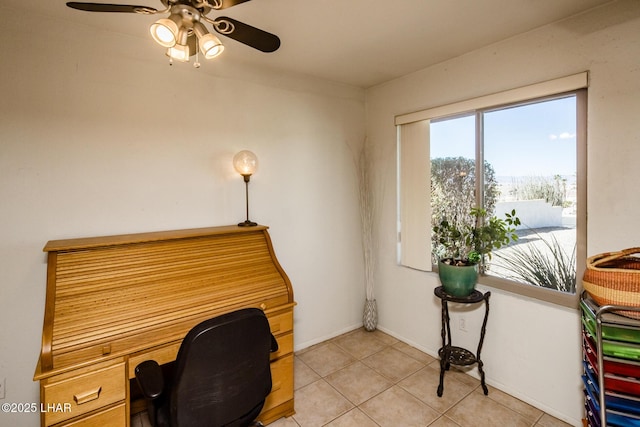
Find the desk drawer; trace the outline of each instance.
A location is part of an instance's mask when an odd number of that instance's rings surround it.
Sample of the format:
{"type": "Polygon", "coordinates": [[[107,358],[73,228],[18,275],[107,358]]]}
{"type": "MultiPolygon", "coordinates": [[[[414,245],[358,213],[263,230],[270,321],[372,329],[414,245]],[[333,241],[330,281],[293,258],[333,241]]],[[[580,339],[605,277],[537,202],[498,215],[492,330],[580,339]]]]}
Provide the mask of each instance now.
{"type": "Polygon", "coordinates": [[[277,336],[281,334],[287,333],[293,329],[293,312],[290,308],[289,310],[268,315],[268,319],[270,326],[271,331],[273,335],[277,336]]]}
{"type": "Polygon", "coordinates": [[[293,399],[294,392],[293,363],[293,356],[292,354],[283,358],[271,363],[272,381],[272,389],[266,400],[263,410],[264,412],[281,404],[289,400],[293,399]]]}
{"type": "Polygon", "coordinates": [[[125,399],[126,395],[125,363],[119,363],[91,372],[87,372],[77,376],[62,376],[58,381],[56,377],[50,378],[42,387],[42,400],[44,404],[71,404],[71,412],[45,412],[44,417],[45,425],[48,426],[89,412],[125,399]]]}
{"type": "Polygon", "coordinates": [[[127,425],[126,416],[126,407],[124,402],[122,404],[82,418],[83,419],[72,421],[59,426],[61,427],[122,427],[127,425]]]}
{"type": "Polygon", "coordinates": [[[270,360],[273,361],[283,356],[293,353],[293,333],[289,333],[284,335],[279,336],[278,335],[276,339],[278,343],[278,351],[271,353],[270,360]]]}
{"type": "Polygon", "coordinates": [[[175,361],[182,342],[178,342],[168,345],[154,348],[144,352],[133,355],[129,358],[128,365],[128,377],[131,379],[135,378],[135,369],[138,364],[148,360],[154,360],[161,365],[175,361]]]}

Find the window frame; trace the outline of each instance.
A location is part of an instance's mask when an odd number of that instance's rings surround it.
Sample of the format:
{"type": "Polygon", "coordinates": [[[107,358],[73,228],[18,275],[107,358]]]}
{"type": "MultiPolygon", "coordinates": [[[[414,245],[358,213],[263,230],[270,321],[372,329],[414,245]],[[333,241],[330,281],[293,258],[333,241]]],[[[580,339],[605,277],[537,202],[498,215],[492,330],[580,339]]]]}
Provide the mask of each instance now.
{"type": "MultiPolygon", "coordinates": [[[[578,74],[461,102],[407,114],[396,116],[396,125],[398,129],[398,228],[399,250],[403,250],[401,235],[413,234],[412,229],[424,229],[424,224],[406,226],[403,222],[400,213],[404,210],[401,201],[410,197],[401,182],[404,172],[401,162],[402,126],[420,121],[437,121],[463,115],[475,115],[476,127],[476,158],[483,158],[481,151],[482,144],[478,144],[478,138],[482,138],[483,128],[479,115],[485,112],[574,95],[576,96],[576,143],[577,207],[576,230],[576,284],[575,295],[544,288],[490,275],[480,275],[478,284],[555,304],[573,308],[577,307],[582,288],[581,278],[586,267],[587,240],[587,100],[588,72],[578,74]]],[[[428,232],[426,236],[430,248],[431,234],[430,195],[429,196],[429,209],[420,214],[428,214],[428,232]]],[[[427,268],[418,268],[425,271],[435,271],[434,265],[427,268]]],[[[484,184],[484,177],[476,182],[477,187],[484,184]]],[[[427,157],[430,170],[430,157],[427,149],[427,157]]],[[[416,266],[399,263],[411,268],[416,266]]],[[[404,254],[400,253],[398,259],[402,259],[404,254]]],[[[479,192],[481,198],[483,192],[479,192]]]]}

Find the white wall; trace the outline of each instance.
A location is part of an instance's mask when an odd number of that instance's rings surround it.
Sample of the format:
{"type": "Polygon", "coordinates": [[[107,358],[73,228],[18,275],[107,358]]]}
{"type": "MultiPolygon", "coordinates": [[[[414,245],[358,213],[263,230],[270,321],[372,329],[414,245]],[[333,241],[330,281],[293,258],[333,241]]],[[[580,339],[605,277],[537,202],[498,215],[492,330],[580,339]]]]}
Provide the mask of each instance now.
{"type": "MultiPolygon", "coordinates": [[[[296,349],[359,325],[364,296],[358,233],[357,196],[349,145],[358,145],[365,137],[363,92],[348,87],[242,67],[219,61],[196,70],[189,66],[170,66],[149,39],[97,31],[36,15],[26,15],[0,6],[0,16],[13,16],[2,25],[0,81],[0,319],[0,378],[7,377],[5,402],[38,402],[38,389],[32,378],[39,350],[44,303],[46,258],[40,250],[49,239],[231,224],[244,219],[244,185],[231,169],[232,154],[244,148],[256,151],[262,164],[251,182],[251,218],[269,226],[278,258],[292,280],[296,299],[296,349]]],[[[640,37],[640,2],[629,0],[505,41],[369,90],[367,94],[367,138],[379,154],[378,169],[383,178],[383,204],[377,292],[381,327],[434,354],[439,346],[439,308],[432,292],[438,281],[433,275],[396,266],[395,163],[394,115],[453,102],[590,69],[591,73],[589,100],[589,254],[638,245],[637,218],[640,142],[640,37]]],[[[483,353],[489,382],[575,424],[581,415],[579,372],[580,346],[578,312],[493,290],[487,339],[483,353]]],[[[37,415],[0,415],[0,425],[36,426],[37,415]]]]}
{"type": "MultiPolygon", "coordinates": [[[[0,30],[0,77],[0,335],[0,378],[6,378],[6,402],[39,402],[38,384],[32,381],[40,348],[45,291],[46,259],[42,249],[48,240],[54,239],[234,224],[244,220],[244,182],[232,169],[231,158],[240,149],[249,149],[258,154],[260,165],[250,184],[251,219],[269,226],[277,257],[291,279],[298,305],[295,311],[295,347],[300,348],[360,325],[364,296],[357,209],[356,180],[350,148],[364,142],[364,91],[357,89],[264,70],[251,70],[225,63],[224,57],[197,70],[190,65],[169,67],[163,53],[149,39],[91,30],[43,16],[26,15],[0,6],[0,16],[12,16],[0,30]]],[[[0,425],[29,426],[38,425],[38,414],[0,414],[0,425]]]]}
{"type": "MultiPolygon", "coordinates": [[[[494,214],[499,218],[504,218],[506,213],[511,213],[514,209],[522,224],[515,229],[531,229],[549,227],[563,227],[563,208],[560,206],[554,206],[543,199],[534,199],[532,200],[523,200],[499,202],[495,203],[494,214]]],[[[575,224],[575,217],[573,221],[575,224]]]]}
{"type": "MultiPolygon", "coordinates": [[[[624,0],[576,17],[538,29],[367,90],[367,140],[379,151],[393,152],[396,142],[394,116],[589,70],[591,77],[588,107],[588,254],[638,246],[640,235],[637,224],[637,214],[640,204],[636,187],[640,179],[640,36],[640,1],[624,0]]],[[[580,331],[578,311],[532,300],[492,289],[491,309],[483,355],[488,382],[576,425],[582,415],[582,400],[580,378],[580,331]]],[[[384,179],[386,195],[382,216],[380,258],[377,295],[380,327],[434,354],[440,346],[440,324],[439,301],[432,295],[439,279],[433,274],[399,267],[396,262],[395,156],[380,156],[378,169],[386,171],[384,179]]],[[[471,343],[473,333],[461,337],[462,344],[471,343]]],[[[479,323],[480,310],[468,315],[479,323]]]]}

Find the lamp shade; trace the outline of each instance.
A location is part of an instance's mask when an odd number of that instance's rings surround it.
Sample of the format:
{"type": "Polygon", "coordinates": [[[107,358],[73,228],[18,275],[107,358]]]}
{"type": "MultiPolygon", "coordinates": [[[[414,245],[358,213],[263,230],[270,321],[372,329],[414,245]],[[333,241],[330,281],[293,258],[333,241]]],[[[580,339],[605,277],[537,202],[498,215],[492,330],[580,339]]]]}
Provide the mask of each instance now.
{"type": "Polygon", "coordinates": [[[249,176],[253,174],[256,170],[258,165],[258,160],[256,155],[252,151],[244,150],[239,152],[234,156],[233,161],[233,165],[237,172],[243,176],[249,176]]]}
{"type": "Polygon", "coordinates": [[[199,39],[200,49],[204,55],[206,59],[211,59],[221,54],[224,49],[224,47],[219,39],[215,36],[211,34],[208,34],[199,39]]]}
{"type": "Polygon", "coordinates": [[[198,22],[194,22],[193,27],[193,31],[197,37],[199,42],[200,49],[206,59],[211,59],[221,54],[224,49],[224,47],[219,39],[208,31],[202,23],[198,22]]]}
{"type": "Polygon", "coordinates": [[[189,45],[184,45],[177,44],[167,49],[167,56],[175,60],[182,62],[188,62],[190,55],[189,45]]]}
{"type": "Polygon", "coordinates": [[[150,26],[150,33],[155,41],[162,46],[167,47],[173,47],[177,42],[179,29],[181,22],[180,16],[173,14],[167,18],[163,18],[158,20],[150,26]]]}
{"type": "Polygon", "coordinates": [[[167,49],[167,56],[178,61],[183,62],[188,62],[190,55],[194,54],[196,42],[194,36],[189,37],[189,30],[183,27],[179,29],[177,37],[177,41],[175,45],[167,49]]]}

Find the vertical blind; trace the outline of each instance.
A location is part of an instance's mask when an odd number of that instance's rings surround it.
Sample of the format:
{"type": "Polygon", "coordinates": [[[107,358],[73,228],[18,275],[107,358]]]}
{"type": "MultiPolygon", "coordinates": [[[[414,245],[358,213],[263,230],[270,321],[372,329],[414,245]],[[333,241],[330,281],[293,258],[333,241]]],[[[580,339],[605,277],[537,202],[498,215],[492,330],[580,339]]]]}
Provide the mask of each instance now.
{"type": "Polygon", "coordinates": [[[405,266],[426,271],[431,271],[431,220],[430,187],[429,120],[421,120],[398,126],[398,176],[399,212],[399,239],[400,263],[405,266]]]}

